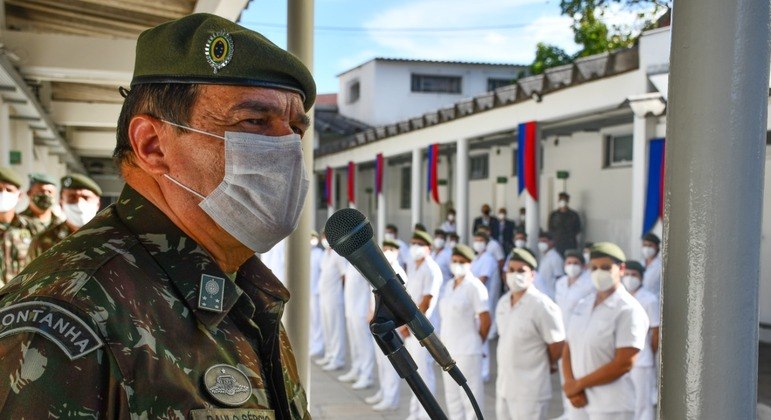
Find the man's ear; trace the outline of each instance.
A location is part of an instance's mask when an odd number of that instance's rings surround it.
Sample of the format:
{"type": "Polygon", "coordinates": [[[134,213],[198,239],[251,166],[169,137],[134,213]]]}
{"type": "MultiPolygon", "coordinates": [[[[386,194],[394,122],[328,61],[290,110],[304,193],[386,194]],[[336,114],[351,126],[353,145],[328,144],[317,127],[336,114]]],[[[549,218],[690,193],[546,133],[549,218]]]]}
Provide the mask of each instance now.
{"type": "Polygon", "coordinates": [[[134,163],[146,172],[155,175],[160,175],[168,173],[168,166],[165,160],[165,155],[160,144],[160,137],[162,134],[164,123],[157,119],[146,114],[141,114],[133,117],[129,125],[128,132],[130,141],[135,157],[134,163]]]}

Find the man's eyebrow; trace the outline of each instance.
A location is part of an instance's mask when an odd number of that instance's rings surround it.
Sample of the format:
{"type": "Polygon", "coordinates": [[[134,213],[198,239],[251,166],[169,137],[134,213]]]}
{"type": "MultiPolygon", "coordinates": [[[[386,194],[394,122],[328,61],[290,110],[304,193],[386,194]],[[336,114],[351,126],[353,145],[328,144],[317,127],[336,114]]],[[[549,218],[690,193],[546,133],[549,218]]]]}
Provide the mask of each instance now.
{"type": "MultiPolygon", "coordinates": [[[[249,100],[238,103],[231,108],[231,111],[248,110],[257,112],[279,114],[283,112],[282,108],[260,101],[249,100]]],[[[294,118],[298,119],[300,123],[306,126],[309,126],[311,121],[310,117],[304,113],[297,113],[294,118]]]]}

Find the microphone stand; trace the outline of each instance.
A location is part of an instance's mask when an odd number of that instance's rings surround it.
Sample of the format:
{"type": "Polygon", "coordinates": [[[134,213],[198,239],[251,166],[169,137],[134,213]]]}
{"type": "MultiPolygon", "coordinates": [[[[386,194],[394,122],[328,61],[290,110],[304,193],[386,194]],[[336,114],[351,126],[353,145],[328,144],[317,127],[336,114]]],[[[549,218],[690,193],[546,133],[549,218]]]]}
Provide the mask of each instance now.
{"type": "Polygon", "coordinates": [[[388,358],[399,376],[405,380],[432,420],[446,420],[447,417],[417,371],[417,366],[413,359],[404,346],[400,335],[396,332],[396,328],[405,324],[405,321],[397,320],[387,306],[381,303],[381,294],[376,290],[374,294],[376,303],[374,316],[370,323],[370,328],[376,342],[382,351],[388,358]]]}

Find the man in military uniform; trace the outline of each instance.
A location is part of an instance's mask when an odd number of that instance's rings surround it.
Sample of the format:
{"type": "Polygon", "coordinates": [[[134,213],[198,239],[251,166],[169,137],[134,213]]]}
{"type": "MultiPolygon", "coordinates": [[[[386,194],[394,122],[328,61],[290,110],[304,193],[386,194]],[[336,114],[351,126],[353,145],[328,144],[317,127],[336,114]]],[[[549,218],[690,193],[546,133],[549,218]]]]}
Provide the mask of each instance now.
{"type": "Polygon", "coordinates": [[[308,178],[303,165],[301,139],[310,122],[306,113],[315,101],[315,84],[309,71],[299,60],[255,32],[210,14],[194,14],[145,31],[138,37],[134,76],[119,118],[115,159],[127,184],[117,202],[32,263],[0,292],[0,378],[0,418],[225,418],[310,419],[291,347],[280,320],[290,293],[254,255],[268,250],[295,229],[308,187],[308,178]]]}
{"type": "Polygon", "coordinates": [[[96,182],[82,174],[72,174],[61,178],[62,187],[60,201],[66,219],[50,226],[34,238],[31,247],[31,254],[35,258],[77,230],[93,218],[99,210],[102,191],[96,182]]]}
{"type": "Polygon", "coordinates": [[[53,212],[57,190],[55,179],[47,174],[39,173],[32,173],[28,175],[29,181],[29,187],[27,194],[29,201],[29,206],[19,214],[26,217],[30,223],[30,228],[33,235],[37,235],[51,225],[55,225],[60,223],[64,220],[53,212]]]}
{"type": "Polygon", "coordinates": [[[32,239],[31,227],[28,219],[16,213],[15,207],[18,203],[21,192],[22,177],[12,169],[7,167],[0,167],[0,233],[2,240],[2,249],[0,249],[0,267],[2,271],[0,279],[0,286],[4,285],[20,272],[31,260],[29,250],[32,239]]]}

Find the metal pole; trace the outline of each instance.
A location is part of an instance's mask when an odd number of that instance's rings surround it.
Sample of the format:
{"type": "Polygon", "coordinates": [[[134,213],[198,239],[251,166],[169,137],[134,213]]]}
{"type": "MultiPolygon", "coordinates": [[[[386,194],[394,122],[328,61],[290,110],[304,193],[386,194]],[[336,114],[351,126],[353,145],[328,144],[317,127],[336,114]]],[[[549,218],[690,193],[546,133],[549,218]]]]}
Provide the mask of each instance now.
{"type": "Polygon", "coordinates": [[[416,223],[422,222],[422,199],[421,188],[422,184],[421,179],[422,169],[421,167],[422,149],[413,149],[412,154],[411,181],[411,224],[408,233],[411,237],[413,228],[416,223]]]}
{"type": "MultiPolygon", "coordinates": [[[[292,295],[286,311],[286,328],[294,349],[299,375],[310,399],[309,341],[310,327],[310,247],[309,243],[312,226],[315,200],[310,193],[305,202],[298,227],[287,241],[287,285],[292,295]]],[[[313,38],[314,4],[313,0],[288,0],[287,49],[294,54],[312,71],[313,55],[313,38]]],[[[314,133],[312,124],[303,137],[303,144],[305,167],[310,171],[313,167],[313,145],[314,133]]],[[[313,117],[313,110],[309,110],[309,115],[313,117]]]]}
{"type": "Polygon", "coordinates": [[[769,79],[769,2],[753,0],[679,0],[674,2],[666,151],[663,296],[661,416],[665,419],[756,419],[757,390],[759,259],[769,79]]]}
{"type": "Polygon", "coordinates": [[[456,170],[456,201],[455,205],[456,213],[456,223],[457,233],[460,237],[461,243],[467,243],[469,240],[468,232],[469,220],[469,200],[468,196],[469,186],[469,141],[466,137],[457,141],[456,170]]]}

